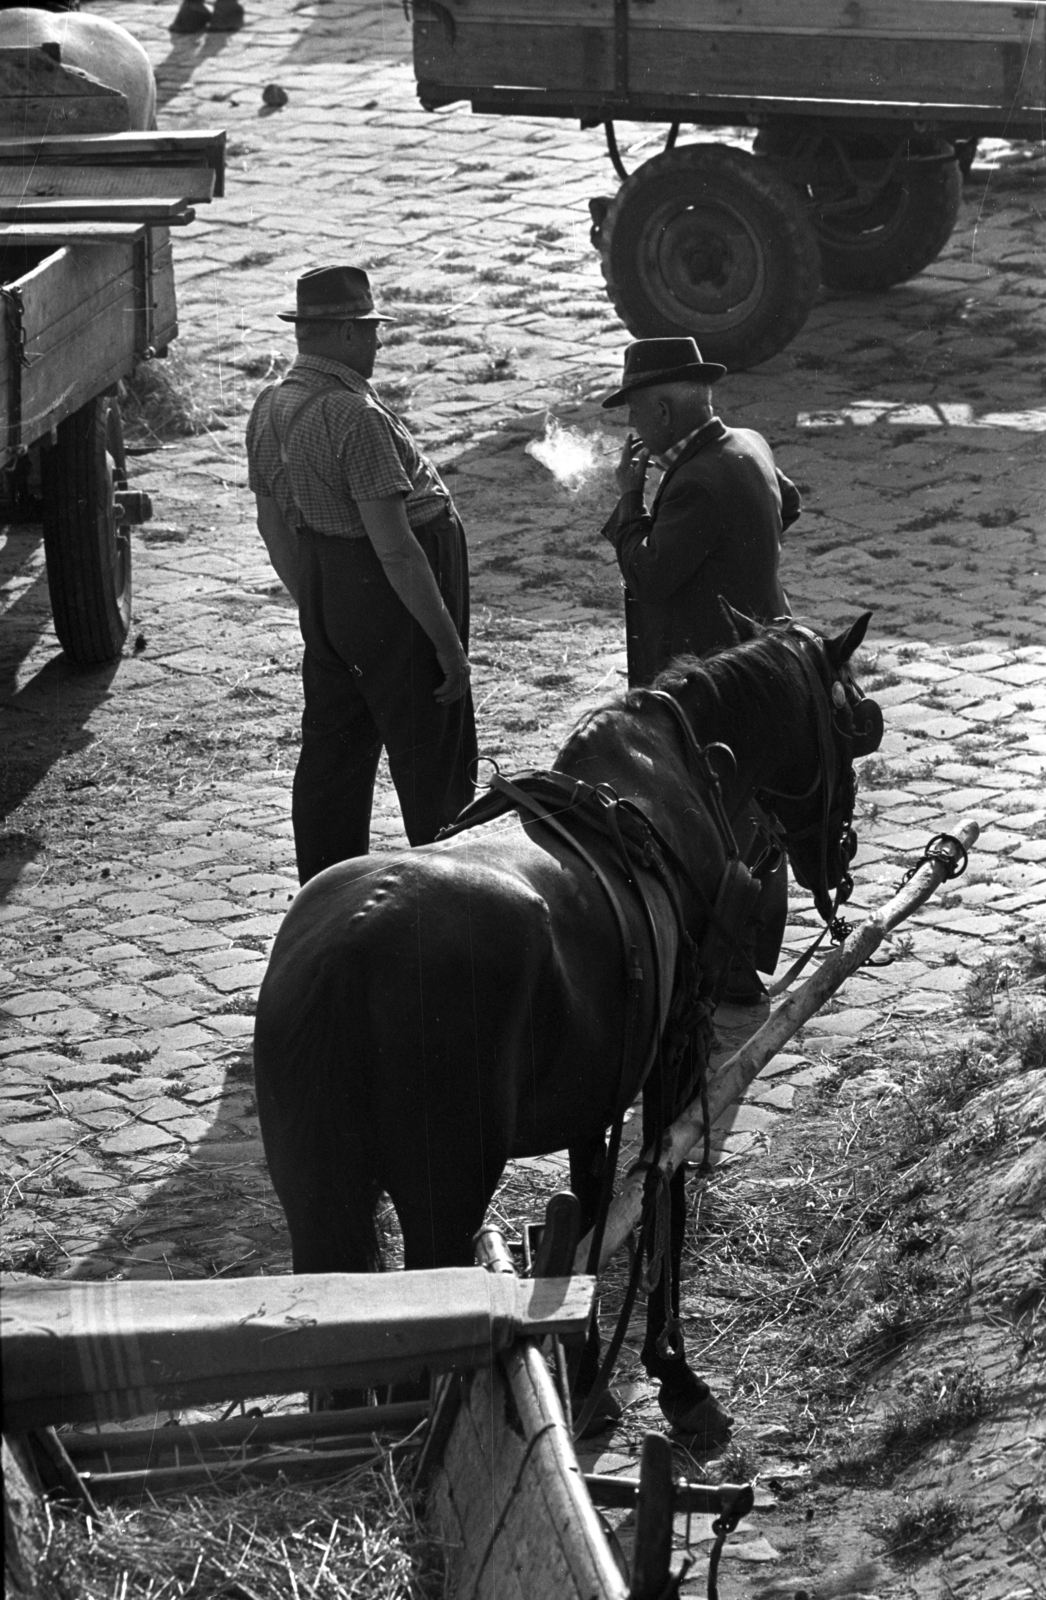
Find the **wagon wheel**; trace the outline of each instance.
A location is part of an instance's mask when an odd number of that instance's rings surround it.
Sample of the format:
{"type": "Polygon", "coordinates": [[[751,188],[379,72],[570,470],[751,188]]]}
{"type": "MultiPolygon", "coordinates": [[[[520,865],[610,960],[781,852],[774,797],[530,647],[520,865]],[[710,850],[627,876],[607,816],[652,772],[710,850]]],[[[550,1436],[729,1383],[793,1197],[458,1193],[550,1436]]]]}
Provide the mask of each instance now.
{"type": "Polygon", "coordinates": [[[817,249],[796,193],[752,155],[721,145],[690,145],[664,152],[638,168],[619,190],[599,230],[599,247],[608,293],[626,326],[639,337],[694,335],[705,357],[737,369],[758,364],[781,350],[805,324],[820,282],[817,249]]]}
{"type": "MultiPolygon", "coordinates": [[[[940,253],[951,234],[958,216],[962,197],[962,172],[951,143],[941,138],[925,138],[912,148],[913,160],[902,163],[879,194],[863,209],[852,211],[818,211],[816,186],[800,191],[812,205],[808,219],[819,246],[822,282],[835,289],[877,290],[902,282],[924,270],[940,253]]],[[[757,139],[756,151],[770,156],[789,154],[794,142],[784,130],[764,129],[757,139]]],[[[889,160],[893,152],[886,143],[852,140],[842,143],[847,158],[889,160]]]]}
{"type": "Polygon", "coordinates": [[[54,629],[67,656],[78,665],[90,666],[108,662],[119,657],[131,622],[131,551],[129,525],[120,515],[115,495],[125,485],[123,440],[118,405],[111,396],[97,396],[57,427],[57,442],[47,453],[42,471],[44,544],[54,629]]]}

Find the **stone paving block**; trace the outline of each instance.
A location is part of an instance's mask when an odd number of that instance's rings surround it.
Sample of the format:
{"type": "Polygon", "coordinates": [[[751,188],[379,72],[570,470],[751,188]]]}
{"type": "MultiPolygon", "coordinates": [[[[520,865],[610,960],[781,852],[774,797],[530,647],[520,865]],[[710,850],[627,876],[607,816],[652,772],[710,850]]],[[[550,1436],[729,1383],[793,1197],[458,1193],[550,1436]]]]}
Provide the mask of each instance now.
{"type": "Polygon", "coordinates": [[[47,1155],[58,1153],[63,1145],[76,1139],[83,1131],[71,1119],[51,1117],[30,1121],[11,1121],[0,1125],[0,1140],[18,1149],[44,1151],[47,1155]]]}
{"type": "Polygon", "coordinates": [[[213,930],[201,927],[170,934],[164,934],[158,937],[154,941],[160,949],[172,955],[180,955],[205,950],[211,950],[226,946],[227,938],[213,930]]]}
{"type": "Polygon", "coordinates": [[[34,1017],[47,1012],[68,1007],[70,1003],[68,996],[63,992],[51,990],[30,990],[6,997],[2,1008],[10,1017],[34,1017]]]}
{"type": "Polygon", "coordinates": [[[859,1007],[849,1007],[835,1012],[818,1014],[808,1020],[804,1027],[806,1032],[817,1034],[821,1033],[852,1037],[876,1026],[882,1019],[880,1011],[859,1007]]]}
{"type": "Polygon", "coordinates": [[[64,1038],[70,1041],[78,1041],[94,1035],[104,1027],[103,1019],[95,1012],[80,1008],[75,1005],[60,1011],[50,1012],[32,1019],[39,1031],[64,1038]]]}
{"type": "Polygon", "coordinates": [[[235,915],[240,908],[233,902],[222,899],[201,899],[185,904],[182,908],[182,915],[187,921],[204,923],[225,919],[235,915]]]}
{"type": "Polygon", "coordinates": [[[246,1038],[253,1034],[254,1024],[253,1015],[228,1014],[208,1017],[205,1024],[211,1031],[222,1038],[231,1039],[246,1038]]]}
{"type": "Polygon", "coordinates": [[[238,966],[250,961],[257,959],[256,953],[243,946],[232,944],[224,937],[221,942],[222,948],[191,955],[187,959],[190,965],[207,976],[211,981],[211,975],[225,968],[238,966]]]}
{"type": "Polygon", "coordinates": [[[194,1022],[186,1022],[180,1025],[151,1029],[142,1035],[141,1042],[143,1048],[154,1048],[160,1051],[172,1050],[179,1051],[207,1044],[210,1040],[210,1036],[205,1029],[194,1022]]]}
{"type": "Polygon", "coordinates": [[[152,935],[165,935],[185,933],[187,930],[185,922],[178,918],[163,914],[153,913],[131,918],[110,926],[109,932],[119,937],[140,937],[152,935]]]}
{"type": "Polygon", "coordinates": [[[263,959],[257,959],[230,967],[223,967],[209,973],[209,981],[218,989],[224,993],[255,987],[260,984],[268,963],[263,959]]]}
{"type": "Polygon", "coordinates": [[[102,1140],[98,1148],[106,1154],[132,1156],[174,1145],[178,1137],[161,1127],[136,1122],[102,1140]]]}

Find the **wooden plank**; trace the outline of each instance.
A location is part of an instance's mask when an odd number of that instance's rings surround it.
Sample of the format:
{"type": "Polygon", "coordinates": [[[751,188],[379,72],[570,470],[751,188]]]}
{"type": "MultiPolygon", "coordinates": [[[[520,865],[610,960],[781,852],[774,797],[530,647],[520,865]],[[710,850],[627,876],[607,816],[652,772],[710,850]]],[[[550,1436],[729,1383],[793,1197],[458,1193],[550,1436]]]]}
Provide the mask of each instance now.
{"type": "Polygon", "coordinates": [[[636,29],[630,40],[630,88],[637,93],[743,96],[765,91],[780,81],[782,51],[789,58],[788,94],[798,100],[815,100],[827,97],[865,104],[904,104],[912,115],[931,116],[936,105],[1029,108],[1043,104],[1042,50],[1030,63],[1024,46],[931,40],[849,39],[839,36],[789,40],[779,35],[754,33],[712,36],[697,33],[666,40],[664,35],[636,29]]]}
{"type": "Polygon", "coordinates": [[[184,225],[194,220],[195,214],[192,208],[162,197],[144,197],[136,200],[34,200],[22,202],[0,201],[0,222],[41,222],[50,223],[92,221],[141,221],[169,225],[184,225]]]}
{"type": "Polygon", "coordinates": [[[207,129],[190,132],[124,132],[113,134],[0,139],[0,164],[14,162],[22,164],[63,163],[116,166],[123,165],[148,165],[158,169],[168,166],[207,166],[215,172],[214,199],[223,195],[226,141],[226,130],[207,129]]]}
{"type": "Polygon", "coordinates": [[[24,245],[30,248],[52,245],[56,249],[66,245],[141,241],[145,236],[147,224],[127,222],[93,222],[89,223],[49,224],[0,224],[0,247],[24,245]]]}
{"type": "Polygon", "coordinates": [[[209,166],[167,167],[116,165],[108,166],[19,163],[0,163],[0,201],[26,201],[39,198],[127,199],[164,197],[181,205],[186,201],[211,201],[217,176],[209,166]]]}
{"type": "Polygon", "coordinates": [[[207,1282],[52,1283],[24,1278],[5,1284],[0,1298],[0,1327],[4,1340],[4,1427],[17,1431],[50,1422],[115,1417],[218,1400],[296,1391],[306,1387],[370,1387],[433,1371],[486,1365],[519,1335],[583,1334],[591,1308],[594,1281],[584,1278],[521,1281],[466,1267],[432,1272],[314,1275],[207,1282]]]}
{"type": "Polygon", "coordinates": [[[19,441],[17,426],[12,430],[19,402],[20,388],[20,375],[11,345],[11,332],[8,308],[0,298],[0,469],[7,467],[15,458],[15,447],[19,441]]]}
{"type": "Polygon", "coordinates": [[[355,1433],[363,1437],[410,1430],[429,1416],[430,1408],[427,1400],[339,1410],[286,1413],[261,1417],[241,1417],[222,1422],[69,1432],[62,1434],[63,1444],[73,1461],[97,1457],[151,1456],[172,1451],[243,1448],[283,1442],[339,1437],[355,1433]]]}
{"type": "Polygon", "coordinates": [[[379,1465],[387,1456],[371,1444],[362,1448],[318,1452],[278,1452],[266,1457],[225,1462],[200,1462],[192,1465],[111,1472],[82,1472],[81,1477],[85,1487],[97,1502],[106,1503],[129,1497],[140,1500],[143,1494],[183,1493],[194,1489],[210,1487],[227,1489],[241,1482],[271,1481],[281,1478],[313,1481],[335,1479],[354,1469],[370,1464],[379,1465]]]}
{"type": "Polygon", "coordinates": [[[430,1514],[447,1546],[448,1588],[477,1600],[527,1600],[545,1593],[578,1600],[624,1600],[627,1588],[615,1566],[587,1492],[552,1382],[542,1357],[531,1341],[521,1341],[492,1368],[475,1374],[449,1440],[430,1496],[430,1514]]]}
{"type": "MultiPolygon", "coordinates": [[[[655,0],[629,9],[627,98],[635,96],[685,109],[687,99],[710,110],[719,96],[757,108],[761,101],[834,103],[852,101],[863,107],[903,108],[909,117],[939,107],[955,119],[967,108],[1032,117],[1046,104],[1046,6],[981,0],[814,0],[802,7],[785,7],[773,0],[655,0]]],[[[612,8],[595,0],[572,0],[559,6],[550,0],[447,0],[452,29],[419,16],[414,33],[415,70],[425,104],[439,100],[438,88],[480,105],[495,103],[483,90],[494,91],[507,111],[511,91],[577,96],[581,106],[615,90],[612,8]]]]}
{"type": "Polygon", "coordinates": [[[138,308],[142,298],[140,275],[136,270],[136,253],[141,247],[128,243],[63,248],[18,280],[26,363],[21,372],[21,440],[28,445],[133,368],[138,340],[138,308]]]}
{"type": "Polygon", "coordinates": [[[172,244],[169,231],[165,228],[153,228],[149,230],[148,259],[149,289],[151,304],[147,343],[157,351],[164,351],[178,334],[176,291],[172,244]]]}

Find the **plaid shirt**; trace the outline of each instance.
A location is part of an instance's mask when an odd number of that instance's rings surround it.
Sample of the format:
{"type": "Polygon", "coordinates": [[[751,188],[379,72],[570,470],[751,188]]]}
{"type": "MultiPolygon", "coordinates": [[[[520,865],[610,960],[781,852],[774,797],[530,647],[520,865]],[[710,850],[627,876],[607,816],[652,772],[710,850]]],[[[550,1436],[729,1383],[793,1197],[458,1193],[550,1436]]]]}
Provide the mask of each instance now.
{"type": "Polygon", "coordinates": [[[318,356],[300,354],[283,380],[259,394],[247,426],[248,484],[255,495],[274,499],[288,528],[305,525],[332,537],[359,538],[367,534],[356,502],[404,495],[409,526],[417,528],[437,517],[452,501],[434,466],[424,457],[401,420],[381,403],[368,381],[344,365],[318,356]]]}
{"type": "Polygon", "coordinates": [[[655,462],[666,470],[678,459],[694,439],[711,423],[719,421],[716,417],[712,417],[671,446],[660,455],[654,457],[655,462]]]}

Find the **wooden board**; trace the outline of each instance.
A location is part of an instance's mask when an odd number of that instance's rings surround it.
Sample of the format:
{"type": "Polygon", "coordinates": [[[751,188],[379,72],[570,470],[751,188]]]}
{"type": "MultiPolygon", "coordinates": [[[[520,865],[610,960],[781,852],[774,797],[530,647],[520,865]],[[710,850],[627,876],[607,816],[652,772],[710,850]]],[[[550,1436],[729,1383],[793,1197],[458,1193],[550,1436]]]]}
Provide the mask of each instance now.
{"type": "Polygon", "coordinates": [[[88,200],[68,199],[15,201],[0,199],[0,223],[41,222],[50,223],[94,221],[140,221],[169,225],[184,225],[194,220],[195,212],[181,201],[151,196],[138,199],[88,200]]]}
{"type": "Polygon", "coordinates": [[[58,249],[65,245],[139,241],[145,237],[147,224],[128,222],[90,222],[74,224],[0,224],[0,247],[21,245],[31,248],[46,246],[58,249]]]}
{"type": "Polygon", "coordinates": [[[169,167],[210,167],[215,175],[214,198],[221,197],[224,192],[226,130],[207,129],[190,132],[127,132],[105,135],[71,137],[63,136],[8,139],[0,138],[0,165],[37,166],[44,164],[104,166],[148,166],[154,169],[169,167]]]}
{"type": "Polygon", "coordinates": [[[31,160],[27,163],[0,162],[0,202],[7,204],[44,198],[113,199],[165,198],[181,206],[188,201],[211,201],[217,178],[212,168],[202,165],[188,167],[66,164],[42,164],[31,160]]]}
{"type": "Polygon", "coordinates": [[[520,1335],[583,1334],[592,1307],[594,1280],[578,1278],[521,1281],[468,1267],[434,1272],[312,1275],[218,1281],[59,1283],[23,1278],[5,1282],[0,1297],[0,1331],[4,1347],[3,1428],[15,1431],[68,1421],[114,1418],[195,1404],[322,1387],[370,1387],[433,1371],[486,1365],[520,1335]]]}
{"type": "Polygon", "coordinates": [[[1046,103],[1046,4],[1013,5],[1006,0],[803,0],[700,0],[653,0],[622,6],[601,0],[448,0],[439,8],[415,14],[414,58],[421,99],[428,106],[468,97],[478,108],[540,110],[544,95],[554,115],[573,107],[616,105],[617,112],[714,108],[718,101],[755,110],[766,101],[779,110],[840,114],[841,110],[907,115],[1006,119],[1013,132],[1035,127],[1046,103]]]}
{"type": "Polygon", "coordinates": [[[105,133],[128,129],[130,121],[127,97],[77,68],[65,66],[44,48],[4,48],[0,49],[0,136],[7,138],[47,134],[105,133]]]}
{"type": "Polygon", "coordinates": [[[492,1367],[472,1375],[431,1486],[428,1511],[445,1547],[448,1592],[475,1600],[537,1600],[554,1595],[557,1600],[625,1600],[629,1588],[615,1564],[585,1486],[553,1384],[542,1356],[530,1341],[521,1341],[492,1367]]]}

